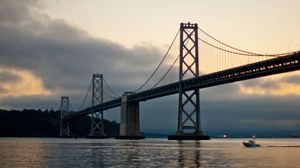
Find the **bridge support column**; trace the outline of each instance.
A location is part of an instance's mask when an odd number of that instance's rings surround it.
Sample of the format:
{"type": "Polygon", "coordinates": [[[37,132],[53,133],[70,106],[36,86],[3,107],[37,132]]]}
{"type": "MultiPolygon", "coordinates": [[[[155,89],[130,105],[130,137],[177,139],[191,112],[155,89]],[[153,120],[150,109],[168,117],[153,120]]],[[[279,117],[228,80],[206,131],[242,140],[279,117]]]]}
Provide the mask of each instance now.
{"type": "Polygon", "coordinates": [[[120,132],[120,136],[117,136],[116,139],[144,139],[144,137],[140,132],[140,123],[139,106],[139,102],[128,102],[128,97],[130,94],[131,93],[126,93],[122,95],[121,104],[120,132]]]}
{"type": "Polygon", "coordinates": [[[70,137],[69,122],[63,122],[64,117],[66,117],[69,113],[69,97],[65,96],[63,96],[61,97],[60,108],[60,132],[59,136],[62,137],[70,137]]]}
{"type": "Polygon", "coordinates": [[[201,128],[200,121],[200,99],[199,88],[191,91],[186,91],[183,86],[182,81],[189,78],[194,78],[199,76],[199,67],[198,44],[198,28],[197,24],[181,23],[180,28],[180,45],[179,78],[179,95],[178,118],[178,123],[177,130],[176,134],[168,137],[169,140],[209,140],[211,137],[203,135],[201,128]]]}

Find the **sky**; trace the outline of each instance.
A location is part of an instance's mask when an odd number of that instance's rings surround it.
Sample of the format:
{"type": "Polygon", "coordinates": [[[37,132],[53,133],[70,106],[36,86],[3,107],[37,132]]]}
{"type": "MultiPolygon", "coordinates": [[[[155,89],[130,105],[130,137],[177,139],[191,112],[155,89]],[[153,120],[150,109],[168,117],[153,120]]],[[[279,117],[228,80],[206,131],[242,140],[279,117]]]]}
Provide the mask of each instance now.
{"type": "MultiPolygon", "coordinates": [[[[33,108],[48,109],[58,109],[61,96],[65,95],[70,97],[71,102],[75,109],[79,106],[86,92],[93,73],[102,73],[106,80],[117,93],[121,94],[126,91],[132,91],[142,84],[159,63],[179,28],[180,22],[188,22],[197,23],[203,29],[215,37],[238,48],[259,53],[279,53],[300,50],[299,15],[300,0],[262,0],[214,0],[210,1],[198,0],[179,1],[173,0],[158,1],[134,0],[121,1],[85,0],[0,0],[0,108],[15,109],[33,108]]],[[[300,132],[300,106],[298,102],[300,98],[300,72],[293,72],[284,74],[214,87],[201,90],[201,113],[203,130],[207,132],[217,131],[227,133],[234,131],[291,131],[300,132]]],[[[176,130],[177,116],[178,94],[141,103],[141,131],[170,133],[176,130]]],[[[105,112],[105,118],[118,121],[120,108],[115,108],[105,112]]],[[[163,67],[169,67],[168,63],[164,63],[163,67]]],[[[176,48],[173,53],[177,53],[176,48]]]]}

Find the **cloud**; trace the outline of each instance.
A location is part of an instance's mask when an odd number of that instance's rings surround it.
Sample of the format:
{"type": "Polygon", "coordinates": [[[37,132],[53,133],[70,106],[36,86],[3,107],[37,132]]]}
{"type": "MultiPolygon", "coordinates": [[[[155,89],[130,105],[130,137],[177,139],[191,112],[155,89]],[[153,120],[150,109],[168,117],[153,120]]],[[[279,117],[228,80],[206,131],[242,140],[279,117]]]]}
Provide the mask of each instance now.
{"type": "Polygon", "coordinates": [[[1,24],[15,23],[15,25],[17,21],[21,22],[26,21],[26,20],[31,18],[32,17],[31,14],[32,6],[33,8],[37,8],[41,5],[38,0],[17,0],[13,1],[5,0],[1,0],[0,12],[0,16],[1,24]]]}
{"type": "Polygon", "coordinates": [[[295,84],[300,84],[300,75],[294,74],[293,75],[289,75],[289,76],[283,78],[281,81],[286,83],[295,84]]]}
{"type": "Polygon", "coordinates": [[[13,73],[10,71],[0,71],[0,82],[3,83],[14,83],[20,81],[20,76],[17,76],[19,75],[13,73]]]}
{"type": "MultiPolygon", "coordinates": [[[[6,0],[3,4],[0,9],[2,13],[10,12],[11,14],[1,15],[0,26],[0,67],[9,70],[14,69],[20,72],[23,71],[34,78],[39,81],[39,93],[43,96],[47,96],[51,100],[56,98],[58,104],[60,96],[64,95],[69,96],[75,109],[79,106],[88,88],[93,73],[102,73],[105,79],[119,95],[126,91],[133,91],[141,85],[156,67],[163,55],[160,49],[150,44],[145,43],[128,48],[106,39],[96,38],[91,36],[85,31],[64,20],[51,18],[40,10],[42,5],[35,1],[13,1],[6,0]]],[[[37,92],[31,94],[27,91],[26,94],[15,95],[10,98],[11,95],[5,95],[8,101],[2,101],[1,104],[6,107],[17,108],[25,108],[23,102],[30,102],[27,97],[36,96],[37,92]],[[22,97],[16,98],[16,96],[25,96],[26,101],[22,97]]],[[[53,101],[49,101],[50,106],[35,100],[37,108],[46,108],[54,106],[53,101]]],[[[163,64],[162,69],[166,70],[169,65],[163,64]]],[[[28,103],[31,108],[33,103],[28,103]]],[[[157,77],[156,81],[160,80],[157,77]]]]}
{"type": "Polygon", "coordinates": [[[0,68],[0,82],[1,80],[0,86],[2,89],[2,91],[0,95],[0,99],[4,99],[8,97],[16,97],[32,95],[37,95],[46,96],[50,94],[48,90],[44,88],[43,81],[28,71],[23,70],[11,69],[0,68]]]}
{"type": "MultiPolygon", "coordinates": [[[[216,100],[214,101],[205,99],[201,101],[201,107],[203,125],[205,126],[205,129],[212,130],[256,130],[296,130],[296,123],[299,123],[300,119],[298,96],[281,96],[280,98],[268,95],[257,95],[253,96],[244,97],[238,96],[238,99],[216,100]]],[[[209,91],[213,93],[215,91],[211,90],[209,91]]]]}
{"type": "Polygon", "coordinates": [[[63,20],[56,19],[52,19],[48,16],[40,12],[36,1],[18,1],[20,2],[5,0],[0,9],[2,13],[14,13],[12,14],[1,15],[0,26],[0,66],[29,71],[41,79],[47,89],[53,92],[59,91],[62,95],[64,93],[82,94],[88,85],[91,78],[91,73],[103,73],[105,77],[119,91],[127,88],[132,90],[145,80],[145,74],[149,74],[162,56],[161,51],[155,47],[150,45],[144,46],[142,45],[131,48],[127,48],[121,45],[104,39],[90,37],[87,32],[63,20]]]}
{"type": "Polygon", "coordinates": [[[239,89],[243,94],[250,95],[256,95],[254,94],[263,95],[286,96],[287,95],[300,95],[300,85],[299,76],[298,72],[294,72],[285,76],[281,75],[280,75],[274,78],[275,77],[269,77],[261,79],[256,79],[243,82],[239,85],[239,89]]]}

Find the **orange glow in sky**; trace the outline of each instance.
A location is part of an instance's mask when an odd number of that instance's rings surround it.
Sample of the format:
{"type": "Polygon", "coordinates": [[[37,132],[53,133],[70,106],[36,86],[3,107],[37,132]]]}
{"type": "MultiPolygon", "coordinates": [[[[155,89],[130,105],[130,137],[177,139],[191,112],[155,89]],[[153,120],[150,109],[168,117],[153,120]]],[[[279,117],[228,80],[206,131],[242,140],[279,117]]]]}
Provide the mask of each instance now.
{"type": "Polygon", "coordinates": [[[0,93],[0,98],[13,97],[27,96],[42,95],[50,95],[51,93],[49,90],[45,89],[43,82],[43,81],[30,72],[25,70],[21,70],[11,69],[0,68],[0,72],[4,70],[9,71],[13,74],[20,78],[16,81],[12,82],[2,82],[0,85],[4,90],[4,92],[0,93]]]}

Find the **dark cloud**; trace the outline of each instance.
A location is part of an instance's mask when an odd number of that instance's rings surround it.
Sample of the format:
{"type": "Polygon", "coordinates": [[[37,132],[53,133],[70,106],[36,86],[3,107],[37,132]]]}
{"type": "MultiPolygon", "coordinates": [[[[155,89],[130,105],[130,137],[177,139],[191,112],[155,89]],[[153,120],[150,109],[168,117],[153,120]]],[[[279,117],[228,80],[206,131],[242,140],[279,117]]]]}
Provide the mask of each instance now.
{"type": "Polygon", "coordinates": [[[162,54],[158,49],[152,46],[136,46],[132,48],[128,48],[104,39],[94,38],[90,36],[84,31],[62,20],[58,20],[52,19],[45,15],[36,12],[34,18],[30,9],[36,7],[36,1],[20,1],[16,2],[7,0],[1,8],[2,13],[10,12],[15,14],[1,15],[0,26],[0,56],[1,60],[0,65],[6,67],[11,67],[29,70],[34,73],[44,81],[47,89],[54,90],[59,88],[77,91],[82,90],[88,85],[92,73],[103,73],[111,82],[117,84],[115,87],[124,89],[125,85],[130,91],[137,87],[145,78],[145,74],[149,73],[161,58],[162,54]],[[13,24],[6,24],[7,20],[13,24]],[[122,86],[118,84],[122,82],[122,86]]]}
{"type": "Polygon", "coordinates": [[[40,96],[39,95],[35,96],[31,96],[13,97],[8,97],[4,99],[1,99],[0,104],[1,102],[1,108],[9,108],[14,107],[14,109],[38,109],[36,108],[43,109],[52,109],[57,110],[59,109],[59,105],[57,100],[59,100],[59,97],[44,96],[40,96]],[[38,106],[37,104],[38,102],[38,106]]]}
{"type": "Polygon", "coordinates": [[[32,7],[36,8],[40,6],[40,4],[38,0],[16,0],[12,1],[8,0],[1,0],[0,13],[0,15],[1,25],[10,24],[20,24],[16,22],[21,22],[23,23],[27,21],[27,19],[30,19],[31,17],[31,9],[32,7]]]}
{"type": "Polygon", "coordinates": [[[203,123],[206,129],[211,130],[228,130],[226,131],[235,130],[285,130],[296,130],[296,123],[300,123],[300,117],[299,108],[300,106],[298,102],[300,96],[281,96],[280,98],[271,96],[253,96],[249,95],[246,99],[244,94],[243,98],[238,99],[216,100],[214,101],[203,98],[201,102],[202,106],[201,107],[203,123]]]}

